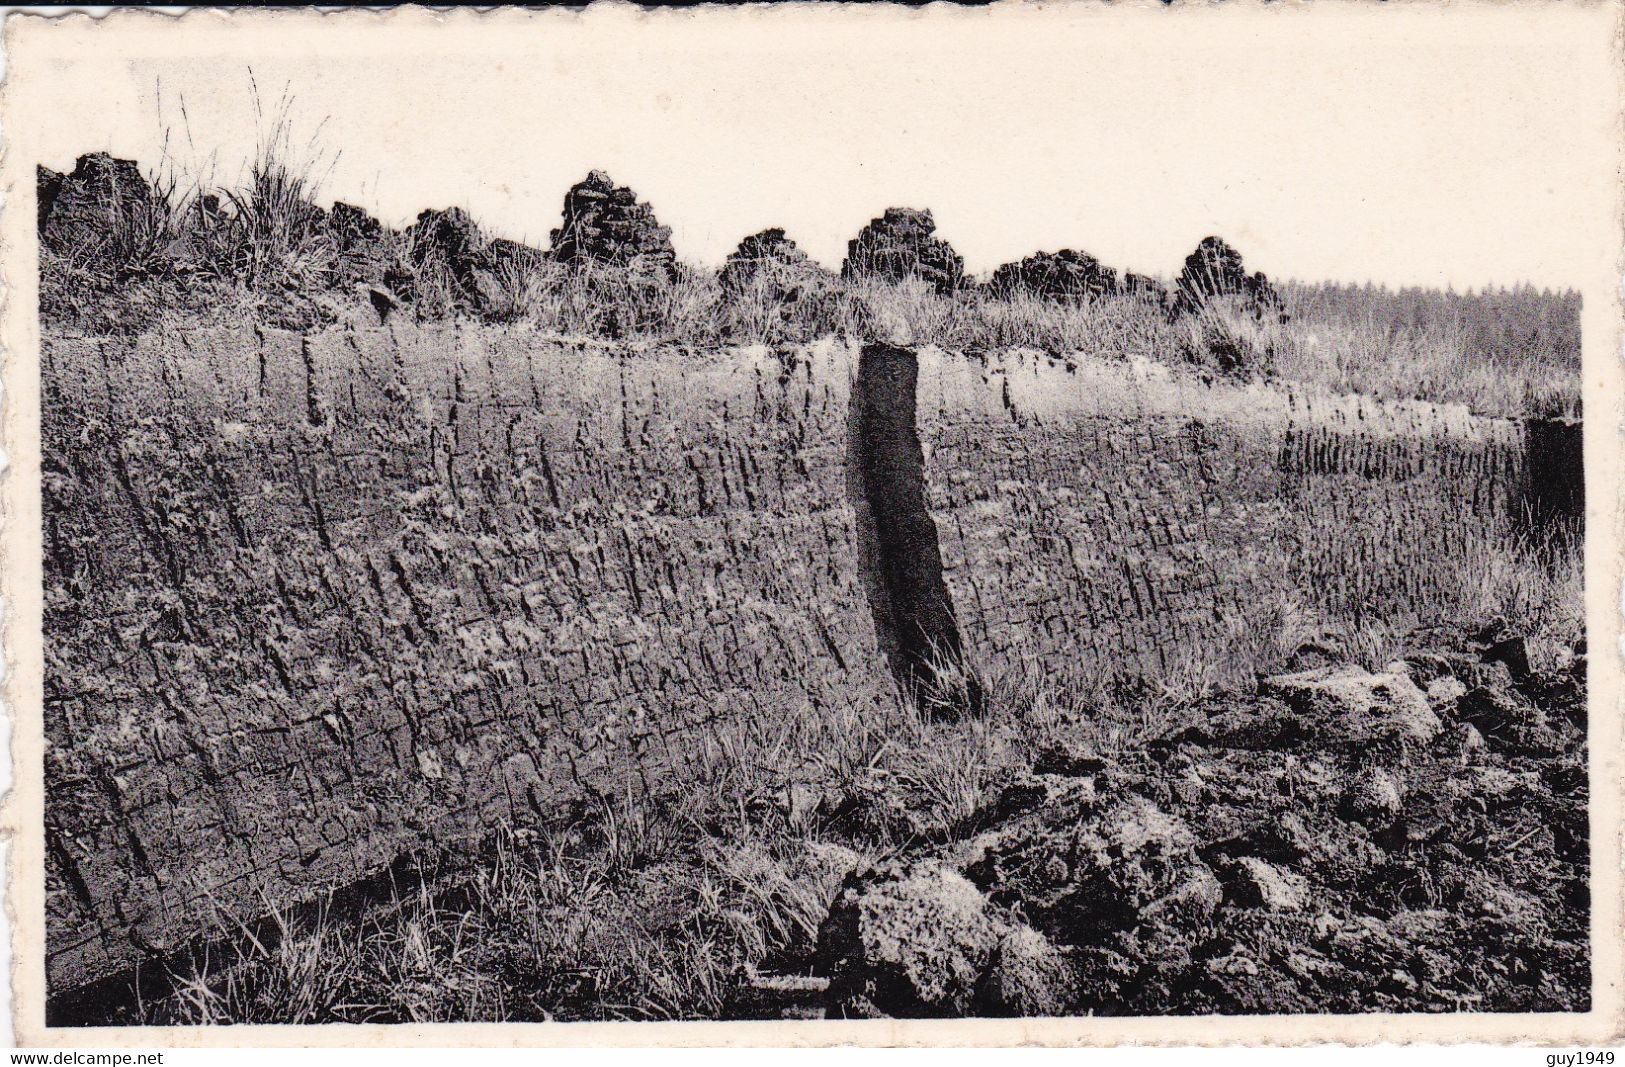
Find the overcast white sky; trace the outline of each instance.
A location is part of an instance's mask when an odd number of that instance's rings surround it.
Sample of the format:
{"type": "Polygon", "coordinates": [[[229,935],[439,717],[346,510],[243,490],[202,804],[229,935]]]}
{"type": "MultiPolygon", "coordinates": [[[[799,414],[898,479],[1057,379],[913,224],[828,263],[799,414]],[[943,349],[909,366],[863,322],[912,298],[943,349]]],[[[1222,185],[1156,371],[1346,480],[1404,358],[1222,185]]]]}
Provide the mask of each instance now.
{"type": "Polygon", "coordinates": [[[838,267],[847,239],[888,205],[926,206],[975,272],[1041,248],[1080,247],[1123,269],[1169,274],[1201,236],[1218,232],[1274,277],[1445,285],[1576,283],[1576,255],[1612,220],[1585,208],[1608,177],[1605,132],[1613,122],[1606,9],[1455,6],[1445,10],[1326,3],[1307,9],[1108,9],[1080,4],[986,11],[591,12],[485,24],[470,19],[392,28],[371,16],[317,29],[249,30],[224,18],[151,21],[115,34],[67,27],[29,39],[8,86],[19,112],[41,120],[13,127],[10,149],[63,169],[81,152],[103,149],[156,165],[164,139],[181,165],[235,178],[256,140],[248,68],[271,101],[290,85],[295,132],[340,155],[324,183],[324,197],[354,200],[399,225],[423,208],[462,204],[495,233],[545,244],[567,187],[597,166],[653,203],[685,260],[718,263],[745,233],[779,224],[815,258],[838,267]]]}

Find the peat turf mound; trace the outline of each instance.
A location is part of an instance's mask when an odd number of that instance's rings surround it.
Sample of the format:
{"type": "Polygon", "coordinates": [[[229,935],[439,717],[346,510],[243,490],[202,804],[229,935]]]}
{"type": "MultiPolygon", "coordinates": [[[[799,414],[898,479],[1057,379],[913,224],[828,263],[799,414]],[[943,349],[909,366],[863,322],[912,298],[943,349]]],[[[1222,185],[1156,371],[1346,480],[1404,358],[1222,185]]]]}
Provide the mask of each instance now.
{"type": "Polygon", "coordinates": [[[973,820],[971,836],[851,873],[832,906],[814,956],[799,965],[830,978],[818,994],[828,1015],[1304,1013],[1308,1012],[1587,1011],[1590,985],[1584,649],[1564,650],[1555,669],[1531,671],[1522,639],[1495,625],[1470,637],[1423,633],[1404,658],[1375,673],[1338,660],[1334,648],[1305,647],[1287,672],[1262,681],[1256,692],[1216,698],[1142,749],[1106,754],[1085,743],[1052,745],[973,820]]]}
{"type": "Polygon", "coordinates": [[[934,236],[936,226],[931,211],[895,207],[887,209],[881,217],[870,221],[848,245],[848,255],[843,264],[842,277],[849,279],[875,278],[893,281],[919,279],[940,293],[951,294],[963,288],[966,282],[963,260],[946,241],[934,236]]]}
{"type": "Polygon", "coordinates": [[[989,290],[1002,297],[1022,293],[1064,302],[1076,302],[1113,294],[1120,290],[1117,272],[1086,252],[1064,249],[1055,253],[1039,252],[1018,262],[1003,264],[995,270],[989,282],[989,290]]]}
{"type": "Polygon", "coordinates": [[[155,239],[161,236],[155,219],[160,200],[134,161],[115,158],[102,151],[78,157],[74,170],[65,175],[40,166],[37,171],[38,221],[42,245],[60,253],[75,252],[94,255],[119,234],[141,234],[155,239]]]}
{"type": "Polygon", "coordinates": [[[761,280],[776,292],[788,292],[805,287],[827,287],[833,280],[832,275],[817,264],[787,236],[782,228],[770,228],[746,237],[727,258],[719,274],[719,282],[727,292],[738,292],[761,280]]]}
{"type": "Polygon", "coordinates": [[[1221,238],[1211,235],[1203,239],[1187,258],[1176,281],[1175,312],[1195,315],[1216,298],[1230,296],[1242,298],[1251,312],[1261,320],[1272,317],[1285,322],[1284,305],[1278,293],[1263,273],[1246,273],[1241,253],[1221,238]]]}

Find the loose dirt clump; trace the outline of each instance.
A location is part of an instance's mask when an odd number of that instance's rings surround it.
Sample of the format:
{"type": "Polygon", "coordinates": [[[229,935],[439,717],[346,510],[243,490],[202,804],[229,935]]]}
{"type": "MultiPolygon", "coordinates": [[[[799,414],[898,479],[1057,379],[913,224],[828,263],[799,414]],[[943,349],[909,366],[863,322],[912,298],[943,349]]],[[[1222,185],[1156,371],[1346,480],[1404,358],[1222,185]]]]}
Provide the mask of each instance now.
{"type": "Polygon", "coordinates": [[[895,207],[886,209],[882,217],[873,220],[848,244],[848,256],[843,264],[842,277],[850,279],[875,278],[892,281],[919,279],[939,293],[950,294],[963,288],[966,280],[962,259],[947,242],[934,236],[936,226],[931,211],[895,207]]]}
{"type": "Polygon", "coordinates": [[[853,871],[845,880],[819,932],[817,954],[829,977],[824,1010],[840,1017],[1062,1014],[1074,993],[1073,968],[1067,956],[1031,927],[999,918],[975,885],[939,862],[894,860],[853,871]]]}
{"type": "Polygon", "coordinates": [[[960,1016],[969,1012],[975,987],[992,958],[1004,930],[987,912],[985,899],[962,876],[934,862],[912,864],[894,861],[852,873],[844,882],[819,933],[819,955],[832,964],[830,996],[841,1015],[960,1016]]]}

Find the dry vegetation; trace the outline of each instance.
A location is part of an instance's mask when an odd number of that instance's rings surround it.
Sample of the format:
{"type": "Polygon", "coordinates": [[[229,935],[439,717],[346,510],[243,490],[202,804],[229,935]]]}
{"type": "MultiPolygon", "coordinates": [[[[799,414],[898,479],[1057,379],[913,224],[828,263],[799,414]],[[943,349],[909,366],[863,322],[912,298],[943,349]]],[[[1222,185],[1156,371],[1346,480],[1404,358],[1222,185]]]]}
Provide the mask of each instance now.
{"type": "MultiPolygon", "coordinates": [[[[671,278],[582,263],[558,264],[539,256],[501,261],[489,275],[485,304],[474,312],[457,304],[452,282],[414,250],[412,233],[384,232],[378,251],[414,302],[406,312],[425,319],[473,312],[489,320],[529,324],[562,334],[701,344],[801,341],[831,334],[875,335],[956,349],[1016,347],[1191,365],[1204,372],[1298,380],[1330,389],[1458,403],[1487,414],[1548,416],[1579,414],[1579,294],[1521,287],[1469,293],[1292,283],[1281,288],[1285,323],[1233,301],[1215,300],[1197,314],[1181,313],[1152,296],[1124,293],[1064,302],[978,284],[948,295],[920,283],[776,276],[770,269],[743,286],[725,286],[714,270],[681,265],[671,278]]],[[[301,330],[338,322],[377,322],[364,289],[316,207],[318,162],[313,149],[294,153],[285,120],[277,120],[241,188],[215,194],[159,174],[151,203],[119,214],[104,243],[66,253],[41,249],[41,317],[58,328],[98,333],[139,331],[170,315],[196,321],[251,321],[301,330]]]]}
{"type": "Polygon", "coordinates": [[[1389,290],[1375,287],[1290,285],[1282,292],[1293,317],[1278,344],[1275,366],[1279,376],[1320,382],[1335,390],[1387,396],[1411,395],[1464,404],[1475,410],[1491,414],[1579,415],[1580,299],[1576,292],[1553,293],[1526,287],[1467,294],[1416,289],[1389,290]]]}

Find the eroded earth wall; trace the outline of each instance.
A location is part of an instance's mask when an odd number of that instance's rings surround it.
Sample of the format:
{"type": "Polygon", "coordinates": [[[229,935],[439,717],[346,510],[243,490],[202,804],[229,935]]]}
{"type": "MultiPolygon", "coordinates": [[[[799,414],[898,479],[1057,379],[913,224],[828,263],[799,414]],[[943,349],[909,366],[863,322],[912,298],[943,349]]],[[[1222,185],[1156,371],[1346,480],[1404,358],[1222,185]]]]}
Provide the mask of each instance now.
{"type": "Polygon", "coordinates": [[[314,890],[367,876],[410,847],[528,817],[560,796],[682,780],[687,731],[755,716],[821,716],[893,693],[863,587],[846,461],[851,354],[833,343],[781,356],[765,349],[709,353],[619,350],[468,326],[295,334],[268,331],[46,341],[43,357],[49,973],[54,990],[74,986],[314,890]]]}
{"type": "MultiPolygon", "coordinates": [[[[53,991],[68,990],[325,888],[354,882],[428,841],[474,837],[583,793],[681,786],[696,734],[755,719],[826,721],[895,699],[896,634],[886,587],[946,590],[968,653],[988,675],[1035,664],[1057,678],[1133,669],[1180,670],[1196,654],[1223,655],[1282,603],[1412,611],[1447,605],[1521,484],[1521,426],[1433,408],[1204,383],[1146,369],[1010,354],[974,359],[926,350],[898,381],[917,377],[915,430],[852,402],[860,349],[834,342],[788,351],[616,347],[467,324],[297,334],[268,331],[160,333],[132,339],[47,338],[43,351],[48,967],[53,991]],[[922,469],[931,533],[914,505],[903,536],[878,537],[865,494],[922,469]],[[878,553],[940,548],[940,565],[889,573],[878,553]]],[[[915,359],[907,350],[874,350],[866,360],[915,359]]]]}

